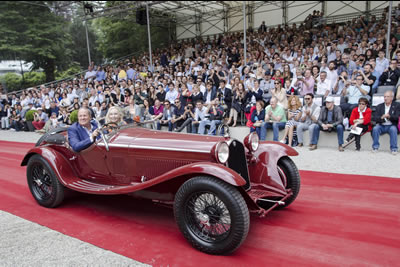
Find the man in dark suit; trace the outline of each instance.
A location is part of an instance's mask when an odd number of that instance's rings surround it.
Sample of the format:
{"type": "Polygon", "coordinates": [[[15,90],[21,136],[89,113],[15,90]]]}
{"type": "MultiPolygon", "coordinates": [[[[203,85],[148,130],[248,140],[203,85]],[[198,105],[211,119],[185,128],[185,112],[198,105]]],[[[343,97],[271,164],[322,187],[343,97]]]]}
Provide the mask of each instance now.
{"type": "Polygon", "coordinates": [[[376,109],[373,115],[373,120],[376,124],[372,131],[373,142],[372,149],[373,152],[377,152],[380,146],[379,141],[380,135],[387,133],[390,135],[390,148],[393,155],[396,155],[398,151],[397,140],[397,127],[398,121],[400,114],[400,104],[393,101],[394,97],[393,91],[386,91],[384,94],[384,103],[379,104],[376,109]]]}
{"type": "Polygon", "coordinates": [[[91,122],[91,118],[90,111],[86,108],[80,108],[78,112],[78,122],[74,123],[68,130],[68,140],[70,145],[75,152],[79,152],[84,149],[88,148],[97,138],[100,138],[100,132],[97,123],[91,122]]]}
{"type": "Polygon", "coordinates": [[[228,88],[227,89],[225,80],[220,80],[220,87],[218,90],[219,95],[220,93],[221,104],[223,107],[226,113],[228,115],[232,105],[232,93],[231,89],[228,88]]]}

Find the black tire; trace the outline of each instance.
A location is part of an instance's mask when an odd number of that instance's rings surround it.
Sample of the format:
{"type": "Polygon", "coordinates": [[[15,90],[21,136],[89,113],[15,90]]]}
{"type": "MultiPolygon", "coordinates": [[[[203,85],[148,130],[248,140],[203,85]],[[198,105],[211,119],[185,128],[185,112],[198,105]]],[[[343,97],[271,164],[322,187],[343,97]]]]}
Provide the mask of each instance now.
{"type": "Polygon", "coordinates": [[[53,208],[61,204],[64,198],[64,186],[59,182],[57,177],[49,164],[42,156],[37,154],[31,157],[27,165],[27,180],[29,188],[33,196],[39,205],[49,208],[53,208]]]}
{"type": "Polygon", "coordinates": [[[293,194],[288,198],[285,201],[285,205],[281,205],[276,208],[280,209],[285,208],[289,206],[297,197],[299,193],[300,189],[300,175],[296,165],[295,164],[289,157],[285,156],[285,157],[280,158],[278,162],[278,171],[281,177],[282,181],[286,181],[286,189],[291,189],[293,194]]]}
{"type": "Polygon", "coordinates": [[[174,208],[175,219],[181,232],[193,247],[203,252],[210,254],[229,254],[236,250],[246,238],[248,233],[250,223],[249,218],[249,212],[246,203],[238,190],[233,186],[213,177],[203,176],[199,176],[186,181],[179,189],[175,197],[174,208]]]}

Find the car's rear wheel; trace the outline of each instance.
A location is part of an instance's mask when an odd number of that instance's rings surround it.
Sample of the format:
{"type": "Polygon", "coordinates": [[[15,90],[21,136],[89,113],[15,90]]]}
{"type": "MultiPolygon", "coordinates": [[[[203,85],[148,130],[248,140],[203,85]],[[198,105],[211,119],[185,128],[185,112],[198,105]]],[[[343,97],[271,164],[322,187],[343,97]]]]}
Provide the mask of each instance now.
{"type": "Polygon", "coordinates": [[[33,196],[38,203],[42,206],[50,208],[53,208],[59,205],[63,201],[64,197],[64,187],[58,180],[54,172],[48,162],[40,155],[36,154],[31,157],[27,165],[27,180],[29,188],[33,196]]]}
{"type": "Polygon", "coordinates": [[[188,241],[197,249],[209,254],[229,254],[236,250],[246,238],[249,230],[249,212],[246,203],[238,190],[233,186],[213,177],[203,176],[199,176],[186,181],[180,188],[175,196],[174,209],[174,213],[176,221],[180,230],[188,241]]]}
{"type": "Polygon", "coordinates": [[[300,175],[298,170],[295,164],[289,157],[285,156],[285,157],[280,158],[278,162],[278,171],[283,183],[284,183],[286,189],[291,189],[292,193],[292,196],[291,196],[285,200],[285,205],[278,206],[277,208],[284,208],[290,205],[297,197],[299,193],[300,189],[300,175]]]}

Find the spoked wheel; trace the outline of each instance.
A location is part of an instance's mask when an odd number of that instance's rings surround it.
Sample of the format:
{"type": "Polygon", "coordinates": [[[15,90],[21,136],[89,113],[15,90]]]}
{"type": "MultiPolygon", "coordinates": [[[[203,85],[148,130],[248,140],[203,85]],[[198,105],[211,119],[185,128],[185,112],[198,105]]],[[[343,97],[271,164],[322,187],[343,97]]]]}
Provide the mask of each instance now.
{"type": "Polygon", "coordinates": [[[294,162],[288,157],[283,157],[279,159],[278,164],[278,172],[284,185],[286,189],[291,189],[292,191],[292,196],[291,196],[285,200],[285,205],[280,206],[276,207],[279,209],[284,208],[288,206],[296,199],[298,194],[299,194],[300,188],[300,177],[299,172],[294,162]]]}
{"type": "Polygon", "coordinates": [[[207,192],[193,193],[188,200],[188,204],[185,208],[185,215],[190,229],[203,240],[207,242],[220,241],[225,239],[229,233],[231,226],[231,219],[230,214],[226,206],[216,195],[207,192]]]}
{"type": "Polygon", "coordinates": [[[206,253],[213,254],[227,254],[232,252],[238,248],[245,239],[247,235],[249,227],[249,213],[244,199],[236,188],[222,181],[212,177],[196,177],[189,180],[182,185],[175,197],[174,210],[175,218],[181,231],[187,240],[197,249],[206,253]]]}
{"type": "Polygon", "coordinates": [[[221,136],[228,137],[230,136],[230,132],[229,127],[227,124],[223,123],[221,123],[218,127],[216,133],[216,135],[221,136]]]}
{"type": "Polygon", "coordinates": [[[48,163],[44,158],[39,155],[35,155],[30,158],[28,163],[27,170],[27,179],[29,188],[33,196],[37,202],[41,205],[45,207],[52,208],[57,206],[61,203],[64,198],[64,189],[63,185],[59,182],[56,176],[48,163]]]}

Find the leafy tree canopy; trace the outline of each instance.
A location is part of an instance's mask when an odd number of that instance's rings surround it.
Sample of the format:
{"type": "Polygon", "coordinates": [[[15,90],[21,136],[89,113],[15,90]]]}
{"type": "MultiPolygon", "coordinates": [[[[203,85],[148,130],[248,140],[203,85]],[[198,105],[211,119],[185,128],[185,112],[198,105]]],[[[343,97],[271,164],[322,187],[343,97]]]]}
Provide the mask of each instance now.
{"type": "Polygon", "coordinates": [[[67,67],[71,61],[71,37],[65,29],[66,21],[62,18],[54,14],[44,1],[19,2],[6,1],[0,3],[0,37],[0,53],[6,53],[15,54],[26,61],[34,63],[33,69],[42,68],[46,75],[46,81],[53,81],[56,66],[61,69],[67,67]]]}

